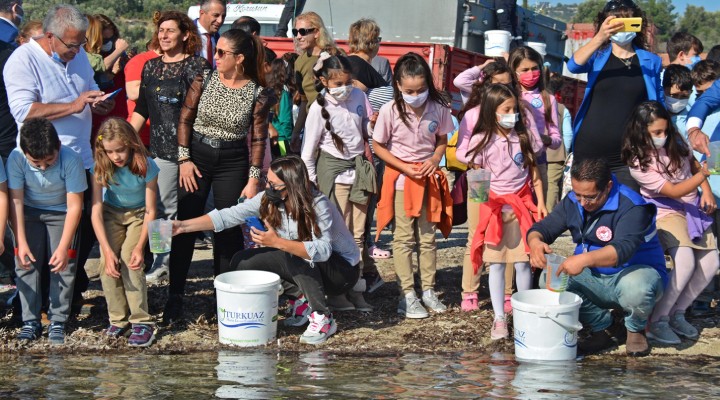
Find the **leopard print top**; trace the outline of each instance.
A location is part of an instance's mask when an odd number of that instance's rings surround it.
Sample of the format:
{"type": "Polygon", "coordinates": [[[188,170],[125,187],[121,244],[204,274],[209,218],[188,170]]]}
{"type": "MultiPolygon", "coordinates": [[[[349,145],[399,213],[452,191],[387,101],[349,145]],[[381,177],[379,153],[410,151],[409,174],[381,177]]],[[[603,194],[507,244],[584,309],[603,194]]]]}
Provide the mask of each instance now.
{"type": "Polygon", "coordinates": [[[229,141],[244,140],[250,132],[250,125],[253,113],[253,100],[257,93],[264,89],[252,80],[239,89],[228,88],[220,81],[217,71],[213,71],[209,77],[209,81],[201,96],[193,129],[199,133],[214,139],[229,141]]]}

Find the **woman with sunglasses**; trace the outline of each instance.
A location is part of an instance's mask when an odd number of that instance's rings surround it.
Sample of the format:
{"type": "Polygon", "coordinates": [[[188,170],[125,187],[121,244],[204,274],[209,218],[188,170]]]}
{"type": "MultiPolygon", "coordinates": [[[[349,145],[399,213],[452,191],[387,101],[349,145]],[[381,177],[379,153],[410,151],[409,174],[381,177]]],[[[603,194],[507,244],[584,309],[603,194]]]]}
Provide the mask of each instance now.
{"type": "MultiPolygon", "coordinates": [[[[147,61],[143,68],[136,106],[129,119],[132,126],[138,133],[143,128],[146,120],[150,118],[150,144],[149,151],[160,170],[158,178],[158,216],[162,218],[175,219],[177,215],[178,189],[178,151],[177,130],[182,106],[187,90],[197,75],[210,68],[210,64],[201,56],[196,55],[202,44],[193,21],[185,14],[174,10],[154,14],[155,33],[149,46],[161,56],[147,61]]],[[[149,280],[154,281],[167,276],[169,269],[169,256],[166,254],[157,256],[153,265],[147,276],[149,280]]]]}
{"type": "MultiPolygon", "coordinates": [[[[202,216],[209,192],[212,188],[215,208],[222,209],[238,204],[238,199],[251,199],[258,193],[268,134],[268,113],[276,101],[272,91],[265,88],[264,50],[260,39],[239,29],[231,29],[221,35],[216,45],[214,58],[217,69],[213,71],[208,70],[196,77],[187,94],[180,116],[177,141],[179,156],[178,219],[184,220],[202,216]],[[250,155],[248,141],[252,150],[250,155]]],[[[181,316],[184,287],[194,250],[195,235],[179,235],[172,243],[169,298],[163,317],[166,322],[181,316]]],[[[214,275],[228,271],[231,257],[243,248],[243,237],[240,226],[214,233],[214,275]]]]}
{"type": "Polygon", "coordinates": [[[643,11],[631,0],[610,0],[598,15],[595,22],[596,34],[588,43],[576,51],[567,64],[571,73],[588,73],[588,82],[583,101],[576,117],[573,131],[573,150],[575,160],[592,157],[607,159],[612,171],[620,182],[638,192],[639,186],[630,174],[628,166],[620,158],[623,132],[631,114],[636,105],[644,101],[653,100],[664,104],[664,95],[660,80],[661,58],[648,50],[648,22],[643,11]],[[641,32],[623,32],[624,24],[614,18],[642,17],[641,32]]]}
{"type": "Polygon", "coordinates": [[[254,217],[260,219],[264,226],[260,229],[253,227],[251,233],[253,241],[263,247],[244,250],[235,254],[230,263],[230,270],[262,270],[278,274],[283,281],[284,293],[293,299],[305,298],[312,312],[307,311],[303,317],[309,319],[310,323],[306,331],[300,338],[301,343],[318,344],[326,341],[338,328],[327,306],[326,295],[337,295],[345,293],[353,287],[359,275],[360,252],[337,207],[311,183],[304,162],[296,155],[276,159],[270,164],[265,191],[245,202],[192,219],[173,222],[173,234],[177,235],[212,229],[217,232],[236,227],[254,217]]]}
{"type": "Polygon", "coordinates": [[[332,55],[336,55],[340,51],[336,46],[321,17],[316,12],[307,12],[298,16],[295,21],[295,27],[292,31],[296,46],[300,55],[295,62],[296,85],[300,88],[301,102],[297,119],[293,131],[291,143],[291,150],[299,155],[301,145],[300,134],[304,126],[308,108],[315,100],[318,94],[315,88],[315,79],[313,68],[321,52],[325,51],[332,55]]]}

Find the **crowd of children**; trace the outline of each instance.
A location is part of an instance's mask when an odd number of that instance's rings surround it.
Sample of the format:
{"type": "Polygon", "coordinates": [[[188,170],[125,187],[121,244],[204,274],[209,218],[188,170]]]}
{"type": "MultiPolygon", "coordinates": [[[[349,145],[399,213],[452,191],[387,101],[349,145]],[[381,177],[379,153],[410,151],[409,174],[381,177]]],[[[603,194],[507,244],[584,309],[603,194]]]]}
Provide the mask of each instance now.
{"type": "MultiPolygon", "coordinates": [[[[272,159],[294,153],[291,144],[299,132],[304,135],[298,150],[313,182],[336,205],[364,258],[356,285],[347,293],[327,298],[331,310],[373,311],[362,295],[370,283],[362,276],[378,276],[371,256],[388,257],[379,249],[370,247],[368,222],[377,219],[376,241],[384,228],[392,228],[392,255],[400,291],[397,312],[408,318],[426,318],[449,308],[435,292],[437,261],[436,231],[448,237],[453,224],[453,186],[465,181],[464,173],[449,171],[442,162],[448,149],[448,134],[456,130],[449,102],[435,87],[429,65],[422,56],[409,52],[396,61],[391,82],[393,97],[378,108],[368,100],[365,85],[355,86],[354,65],[328,41],[329,35],[315,12],[298,17],[295,32],[302,56],[286,55],[267,64],[268,86],[279,100],[270,113],[269,147],[272,159]],[[416,259],[422,290],[416,293],[413,266],[416,259]]],[[[130,346],[151,346],[156,325],[148,311],[147,285],[144,270],[148,225],[157,215],[158,177],[161,172],[131,125],[121,118],[108,118],[97,130],[91,182],[87,182],[80,155],[60,144],[58,133],[47,119],[27,119],[19,131],[19,144],[0,171],[0,238],[9,220],[15,239],[17,285],[24,322],[17,339],[32,342],[42,335],[40,312],[45,297],[49,297],[49,342],[64,343],[64,325],[70,316],[79,222],[85,188],[92,187],[92,223],[101,252],[99,273],[108,309],[107,335],[116,339],[129,331],[130,346]],[[50,283],[43,288],[41,273],[50,270],[50,283]]],[[[534,284],[525,235],[533,223],[546,217],[561,198],[566,155],[572,153],[573,135],[569,112],[559,101],[563,80],[549,75],[541,53],[522,45],[501,56],[459,74],[455,81],[465,103],[459,114],[459,129],[452,148],[453,158],[469,171],[483,169],[491,174],[487,201],[466,200],[468,234],[462,269],[462,312],[477,311],[481,269],[487,265],[494,322],[489,333],[493,340],[509,337],[507,318],[512,290],[529,290],[534,284]]],[[[719,184],[689,146],[685,130],[688,108],[720,75],[718,60],[698,60],[703,46],[693,35],[679,34],[671,38],[667,48],[672,64],[665,68],[661,83],[665,99],[637,104],[626,126],[620,156],[640,188],[640,195],[657,207],[657,225],[663,249],[672,257],[674,268],[669,285],[651,318],[647,336],[661,343],[679,344],[680,336],[696,340],[699,331],[685,320],[685,313],[716,275],[720,262],[714,225],[719,184]]],[[[298,326],[308,322],[309,306],[302,296],[292,299],[287,325],[298,326]]],[[[704,132],[712,132],[720,111],[707,120],[704,132]]]]}

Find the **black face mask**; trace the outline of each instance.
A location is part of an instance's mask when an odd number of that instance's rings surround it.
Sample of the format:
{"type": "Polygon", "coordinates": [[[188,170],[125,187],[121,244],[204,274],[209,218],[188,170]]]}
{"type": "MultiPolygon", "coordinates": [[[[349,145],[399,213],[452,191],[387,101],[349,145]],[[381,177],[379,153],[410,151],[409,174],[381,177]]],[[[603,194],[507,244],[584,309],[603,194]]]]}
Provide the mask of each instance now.
{"type": "Polygon", "coordinates": [[[285,200],[282,196],[282,191],[285,189],[281,190],[277,190],[271,186],[272,187],[268,187],[265,191],[265,195],[271,202],[277,206],[283,204],[285,200]]]}

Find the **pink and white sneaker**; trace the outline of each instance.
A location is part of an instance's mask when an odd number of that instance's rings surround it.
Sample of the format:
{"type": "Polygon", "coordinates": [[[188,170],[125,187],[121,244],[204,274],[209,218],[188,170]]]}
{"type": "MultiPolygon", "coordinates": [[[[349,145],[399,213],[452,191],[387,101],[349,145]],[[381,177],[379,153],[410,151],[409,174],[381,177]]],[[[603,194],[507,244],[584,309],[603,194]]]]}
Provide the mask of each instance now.
{"type": "Polygon", "coordinates": [[[290,306],[290,314],[284,321],[284,326],[302,326],[308,322],[308,318],[312,311],[307,301],[303,295],[297,299],[293,300],[289,300],[290,306]]]}
{"type": "Polygon", "coordinates": [[[331,314],[327,315],[320,314],[316,312],[312,312],[309,319],[310,323],[306,330],[300,338],[300,343],[310,344],[314,345],[324,343],[330,336],[336,332],[337,327],[331,314]]]}

